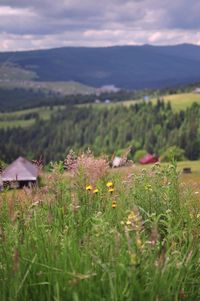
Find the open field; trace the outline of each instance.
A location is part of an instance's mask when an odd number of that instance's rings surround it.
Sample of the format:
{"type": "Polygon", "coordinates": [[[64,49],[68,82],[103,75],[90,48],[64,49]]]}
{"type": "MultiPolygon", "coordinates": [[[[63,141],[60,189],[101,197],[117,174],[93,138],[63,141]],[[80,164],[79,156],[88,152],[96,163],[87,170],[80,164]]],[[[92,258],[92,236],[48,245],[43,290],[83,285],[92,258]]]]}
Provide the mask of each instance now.
{"type": "MultiPolygon", "coordinates": [[[[198,235],[200,211],[199,201],[194,191],[179,182],[179,178],[174,165],[148,167],[146,172],[137,166],[138,172],[132,175],[133,166],[130,174],[124,173],[125,169],[117,169],[111,174],[107,174],[103,166],[95,161],[98,166],[98,173],[85,165],[76,170],[74,177],[62,173],[56,164],[50,174],[45,175],[47,180],[45,186],[40,189],[27,189],[0,194],[0,301],[37,301],[64,300],[81,301],[87,296],[87,301],[101,300],[153,301],[157,300],[168,301],[186,301],[199,300],[200,293],[199,284],[199,244],[198,235]],[[89,183],[92,187],[85,189],[89,183]],[[99,189],[95,194],[94,188],[99,189]]],[[[199,163],[189,162],[193,167],[197,176],[199,163]]]]}
{"type": "MultiPolygon", "coordinates": [[[[57,106],[59,107],[54,106],[51,110],[50,107],[35,108],[31,109],[17,111],[9,113],[0,113],[0,128],[7,127],[19,127],[17,126],[26,127],[32,125],[35,121],[34,117],[28,120],[24,120],[23,116],[27,114],[37,113],[41,119],[46,120],[50,118],[51,113],[56,112],[57,108],[62,108],[65,106],[57,106]]],[[[200,103],[200,94],[188,93],[179,94],[163,96],[162,99],[167,102],[170,102],[174,111],[184,110],[195,102],[200,103]]],[[[116,106],[120,106],[122,105],[129,106],[144,101],[142,100],[131,100],[129,101],[125,101],[107,104],[103,103],[95,104],[88,104],[78,105],[80,108],[84,106],[90,107],[98,109],[105,108],[112,108],[116,106]]],[[[158,99],[152,98],[151,101],[155,104],[158,99]]]]}
{"type": "Polygon", "coordinates": [[[46,106],[48,107],[41,107],[23,110],[16,111],[8,113],[0,113],[0,128],[5,128],[9,127],[11,128],[20,126],[21,127],[27,127],[31,125],[35,122],[34,114],[36,113],[40,119],[45,120],[51,119],[50,118],[51,114],[55,113],[59,110],[65,108],[65,106],[56,106],[50,107],[46,106]],[[33,115],[33,117],[30,116],[33,115]],[[28,117],[28,118],[25,117],[29,116],[28,117]]]}
{"type": "MultiPolygon", "coordinates": [[[[164,100],[166,102],[170,101],[173,110],[177,112],[181,110],[185,110],[189,107],[195,102],[199,104],[200,104],[200,94],[190,93],[182,93],[178,94],[168,95],[163,96],[159,96],[159,98],[164,100]]],[[[87,104],[79,105],[80,107],[83,106],[90,106],[98,108],[114,108],[112,107],[123,105],[128,106],[145,101],[142,99],[137,99],[135,100],[129,100],[118,102],[112,102],[108,104],[103,103],[91,104],[87,104]]],[[[154,104],[157,102],[157,98],[153,97],[150,97],[150,101],[154,104]]]]}
{"type": "MultiPolygon", "coordinates": [[[[178,111],[187,109],[189,107],[195,102],[199,104],[200,104],[200,94],[190,93],[182,93],[180,94],[168,95],[161,98],[166,102],[170,102],[174,111],[178,111]]],[[[157,102],[156,101],[156,99],[152,99],[153,103],[157,102]]]]}
{"type": "MultiPolygon", "coordinates": [[[[179,180],[181,184],[185,185],[188,189],[192,189],[196,194],[200,201],[200,161],[198,160],[196,161],[185,161],[177,162],[177,171],[179,175],[179,180]],[[185,168],[187,167],[191,168],[192,173],[186,174],[182,172],[184,167],[185,168]]],[[[144,169],[148,172],[153,168],[154,164],[143,165],[137,164],[132,165],[134,166],[128,167],[124,167],[120,168],[120,172],[123,176],[134,175],[134,174],[139,175],[141,174],[144,169]]],[[[164,168],[168,166],[170,164],[166,163],[160,163],[160,165],[164,168]]],[[[119,169],[115,169],[111,171],[119,173],[119,169]]]]}
{"type": "Polygon", "coordinates": [[[47,93],[51,92],[60,94],[61,95],[85,94],[92,94],[96,92],[95,88],[84,85],[77,82],[72,81],[60,82],[45,82],[39,81],[23,80],[25,81],[19,80],[7,80],[9,81],[0,80],[0,88],[7,89],[22,89],[29,90],[31,89],[35,91],[41,91],[47,93]]]}
{"type": "MultiPolygon", "coordinates": [[[[185,110],[189,107],[195,102],[199,104],[200,104],[200,94],[190,93],[179,93],[181,94],[177,94],[162,96],[158,98],[165,100],[163,101],[167,102],[170,101],[173,110],[177,112],[181,110],[185,110]]],[[[131,101],[127,101],[121,102],[126,106],[128,106],[142,101],[144,100],[133,100],[131,101]]],[[[154,105],[157,101],[157,98],[150,98],[150,99],[154,105]]]]}

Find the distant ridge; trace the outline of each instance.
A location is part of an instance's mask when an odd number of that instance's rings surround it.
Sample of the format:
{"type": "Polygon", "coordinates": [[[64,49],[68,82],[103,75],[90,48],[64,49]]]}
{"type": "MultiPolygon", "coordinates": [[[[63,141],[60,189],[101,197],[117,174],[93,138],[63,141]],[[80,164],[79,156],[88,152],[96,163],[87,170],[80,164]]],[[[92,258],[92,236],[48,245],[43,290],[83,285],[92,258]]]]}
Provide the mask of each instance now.
{"type": "Polygon", "coordinates": [[[37,81],[75,81],[89,86],[98,87],[105,85],[114,85],[121,88],[132,89],[157,88],[182,84],[187,84],[200,81],[200,46],[188,44],[182,44],[171,46],[153,46],[149,45],[137,46],[116,46],[101,48],[77,47],[67,47],[44,50],[38,50],[15,52],[0,53],[0,64],[11,63],[23,69],[33,72],[36,76],[37,81]]]}

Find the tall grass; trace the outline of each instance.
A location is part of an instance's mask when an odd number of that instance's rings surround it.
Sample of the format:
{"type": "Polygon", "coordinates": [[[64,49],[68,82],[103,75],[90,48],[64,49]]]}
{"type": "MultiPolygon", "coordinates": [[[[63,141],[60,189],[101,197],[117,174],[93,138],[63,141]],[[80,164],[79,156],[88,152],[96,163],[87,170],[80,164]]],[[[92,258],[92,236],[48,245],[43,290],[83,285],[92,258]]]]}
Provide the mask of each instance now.
{"type": "Polygon", "coordinates": [[[82,173],[82,181],[76,177],[72,179],[66,176],[55,167],[48,179],[47,187],[37,190],[25,190],[22,198],[18,191],[1,195],[0,212],[0,301],[7,301],[70,300],[79,301],[109,300],[116,301],[124,300],[137,301],[159,301],[186,300],[197,301],[200,297],[199,241],[198,234],[200,224],[199,213],[199,204],[194,193],[181,186],[175,164],[164,168],[157,165],[149,172],[144,170],[138,176],[130,175],[124,180],[119,174],[112,175],[108,173],[93,183],[93,190],[86,190],[84,186],[90,184],[82,173]],[[109,192],[106,185],[107,181],[113,181],[114,192],[109,192]],[[93,193],[94,188],[99,188],[97,194],[93,193]],[[112,206],[115,201],[116,207],[112,206]]]}

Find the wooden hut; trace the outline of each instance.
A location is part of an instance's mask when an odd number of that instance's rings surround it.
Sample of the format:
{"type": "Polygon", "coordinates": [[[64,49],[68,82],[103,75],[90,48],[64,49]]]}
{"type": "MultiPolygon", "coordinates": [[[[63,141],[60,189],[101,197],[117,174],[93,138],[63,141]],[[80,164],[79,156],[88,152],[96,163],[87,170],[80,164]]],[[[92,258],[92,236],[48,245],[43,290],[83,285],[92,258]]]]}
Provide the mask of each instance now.
{"type": "Polygon", "coordinates": [[[1,175],[1,179],[3,183],[4,186],[9,185],[7,186],[13,187],[20,188],[24,186],[31,186],[37,184],[39,170],[38,166],[32,163],[26,159],[22,157],[19,157],[6,168],[3,171],[1,175]]]}

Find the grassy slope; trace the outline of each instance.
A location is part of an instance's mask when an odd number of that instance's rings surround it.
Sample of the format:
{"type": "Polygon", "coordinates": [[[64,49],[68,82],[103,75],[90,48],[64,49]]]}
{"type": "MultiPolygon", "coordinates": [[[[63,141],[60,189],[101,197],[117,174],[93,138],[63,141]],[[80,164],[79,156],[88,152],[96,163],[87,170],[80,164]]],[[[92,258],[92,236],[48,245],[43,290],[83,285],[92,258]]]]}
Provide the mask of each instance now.
{"type": "Polygon", "coordinates": [[[29,90],[31,89],[35,91],[42,91],[47,93],[51,92],[58,93],[62,95],[85,94],[90,94],[95,93],[95,88],[73,81],[68,81],[58,82],[60,81],[54,82],[43,82],[28,80],[23,80],[25,81],[19,80],[12,80],[10,81],[0,81],[0,88],[5,89],[19,89],[29,90]]]}
{"type": "Polygon", "coordinates": [[[57,110],[64,108],[64,106],[54,106],[56,107],[52,107],[52,110],[48,107],[35,108],[31,109],[22,110],[14,112],[8,113],[0,113],[0,128],[13,127],[19,127],[17,126],[26,127],[32,125],[35,121],[35,119],[34,118],[27,120],[20,119],[20,115],[21,116],[31,113],[38,113],[40,118],[44,120],[48,120],[50,117],[52,113],[56,113],[57,110]],[[12,120],[9,119],[13,118],[12,119],[12,120]]]}
{"type": "MultiPolygon", "coordinates": [[[[181,93],[179,94],[167,95],[160,98],[162,99],[166,102],[170,102],[172,107],[174,111],[178,111],[187,109],[189,107],[195,102],[199,104],[200,104],[200,94],[190,93],[181,93]]],[[[127,106],[128,106],[137,102],[143,101],[141,100],[134,101],[134,100],[132,101],[124,101],[123,104],[127,106]]],[[[152,98],[151,101],[155,104],[157,100],[157,98],[152,98]]]]}
{"type": "MultiPolygon", "coordinates": [[[[165,102],[169,101],[171,104],[174,111],[177,111],[184,110],[189,107],[195,102],[199,104],[200,104],[200,94],[190,93],[180,93],[182,94],[168,95],[163,97],[163,98],[165,102]]],[[[156,99],[154,99],[153,101],[155,104],[156,100],[156,99]]]]}
{"type": "MultiPolygon", "coordinates": [[[[166,102],[170,102],[174,111],[178,111],[187,109],[189,107],[195,102],[199,104],[200,104],[200,94],[190,93],[182,93],[178,94],[168,95],[160,97],[162,99],[166,102]]],[[[93,104],[92,105],[92,106],[100,108],[108,107],[112,108],[114,106],[119,106],[123,104],[123,105],[128,106],[133,105],[135,104],[144,101],[141,99],[137,99],[139,100],[129,100],[115,103],[105,104],[106,103],[93,104]]],[[[150,99],[154,104],[157,102],[157,98],[154,97],[150,99]]],[[[84,104],[82,105],[79,106],[88,106],[92,104],[90,104],[84,104]]]]}
{"type": "MultiPolygon", "coordinates": [[[[21,115],[28,113],[35,112],[39,113],[40,117],[43,119],[49,119],[51,112],[48,107],[43,107],[45,108],[37,108],[20,111],[18,111],[11,113],[0,113],[0,123],[0,127],[5,127],[28,126],[34,123],[34,119],[30,120],[14,120],[16,115],[18,117],[21,115]],[[7,115],[8,116],[8,120],[11,116],[13,117],[13,121],[5,121],[7,115]],[[4,121],[1,121],[1,116],[4,116],[4,121]]],[[[177,111],[184,110],[195,102],[199,103],[200,105],[200,94],[190,93],[180,93],[182,94],[167,95],[162,97],[166,102],[170,102],[174,111],[177,111]]],[[[126,101],[115,103],[106,104],[102,103],[98,104],[87,104],[79,105],[80,107],[83,106],[91,106],[100,109],[105,107],[109,108],[113,108],[114,106],[118,106],[123,105],[128,106],[133,105],[138,102],[140,102],[143,100],[129,100],[131,101],[126,101]]],[[[156,103],[156,98],[153,98],[151,102],[156,103]]],[[[56,110],[56,108],[53,109],[56,110]]]]}

